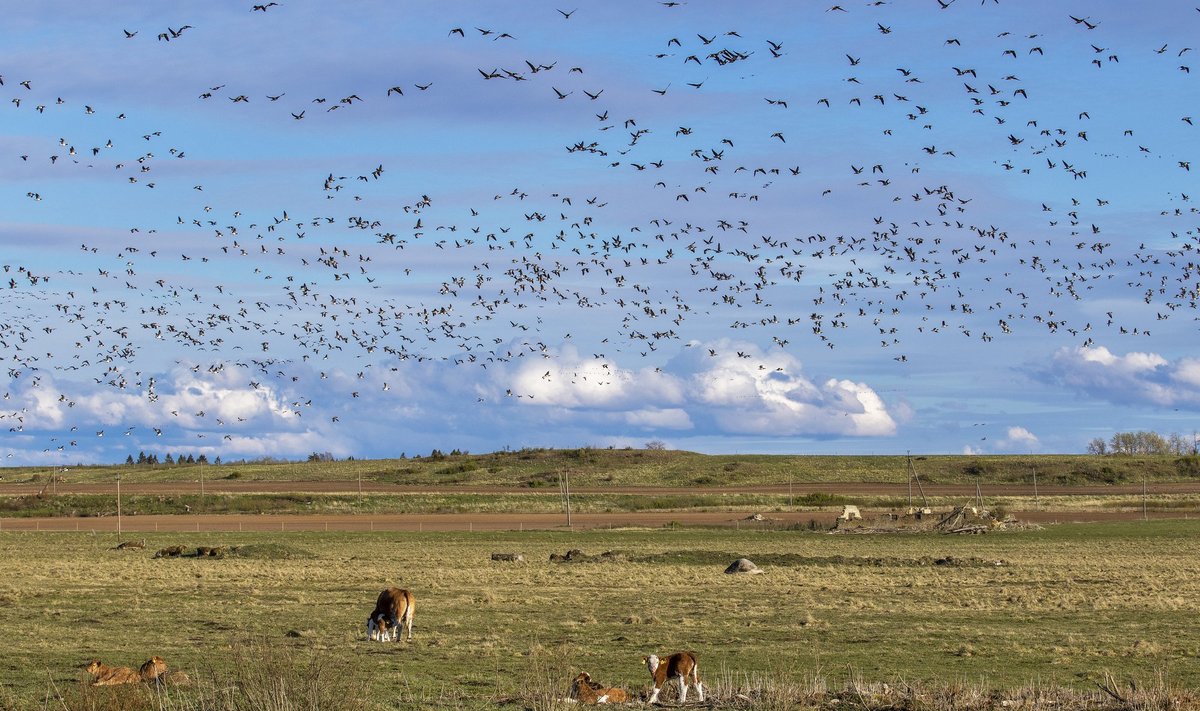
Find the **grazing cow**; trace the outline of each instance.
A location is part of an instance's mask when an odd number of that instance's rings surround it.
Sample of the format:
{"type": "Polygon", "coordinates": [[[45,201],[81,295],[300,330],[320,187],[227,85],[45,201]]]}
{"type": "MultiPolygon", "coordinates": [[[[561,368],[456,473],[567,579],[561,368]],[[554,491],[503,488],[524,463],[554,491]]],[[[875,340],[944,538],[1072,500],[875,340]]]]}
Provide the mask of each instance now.
{"type": "Polygon", "coordinates": [[[111,667],[102,663],[98,660],[94,660],[85,667],[87,672],[94,676],[91,686],[112,686],[140,682],[142,678],[139,673],[127,667],[111,667]]]}
{"type": "Polygon", "coordinates": [[[372,641],[399,641],[402,627],[407,628],[407,640],[412,641],[412,628],[415,605],[415,597],[407,590],[396,588],[387,588],[380,593],[374,610],[369,617],[367,623],[367,640],[372,641]]]}
{"type": "Polygon", "coordinates": [[[573,682],[571,690],[571,698],[581,703],[588,704],[626,703],[629,699],[628,693],[623,689],[616,687],[609,688],[591,680],[590,675],[586,672],[581,672],[573,682]]]}
{"type": "Polygon", "coordinates": [[[652,677],[653,683],[653,691],[649,701],[650,705],[656,703],[663,686],[671,679],[677,680],[680,704],[686,702],[688,683],[688,679],[695,687],[700,701],[704,702],[704,691],[698,675],[698,663],[694,652],[682,651],[671,655],[664,660],[660,660],[656,655],[651,654],[643,659],[652,677]]]}

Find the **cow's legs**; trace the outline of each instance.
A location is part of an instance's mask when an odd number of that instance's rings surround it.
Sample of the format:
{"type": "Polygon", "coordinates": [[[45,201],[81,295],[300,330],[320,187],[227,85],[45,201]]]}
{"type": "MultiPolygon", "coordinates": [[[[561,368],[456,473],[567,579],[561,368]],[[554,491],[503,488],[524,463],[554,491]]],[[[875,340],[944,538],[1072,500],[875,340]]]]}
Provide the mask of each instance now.
{"type": "Polygon", "coordinates": [[[686,703],[687,691],[688,686],[686,677],[681,675],[677,677],[677,681],[679,689],[679,703],[686,703]]]}
{"type": "Polygon", "coordinates": [[[652,693],[648,703],[652,705],[656,703],[661,690],[660,687],[655,686],[652,693]]]}

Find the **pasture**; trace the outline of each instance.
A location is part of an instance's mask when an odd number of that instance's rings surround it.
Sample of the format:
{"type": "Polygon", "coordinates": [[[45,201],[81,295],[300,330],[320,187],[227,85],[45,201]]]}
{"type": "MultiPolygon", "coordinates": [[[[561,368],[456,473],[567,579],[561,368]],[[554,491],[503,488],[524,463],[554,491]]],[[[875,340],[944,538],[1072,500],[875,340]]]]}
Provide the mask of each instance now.
{"type": "MultiPolygon", "coordinates": [[[[478,454],[419,456],[397,459],[290,462],[275,460],[215,464],[70,465],[66,474],[52,467],[12,467],[0,469],[4,483],[47,483],[56,474],[73,483],[112,483],[118,473],[127,482],[214,481],[360,481],[402,485],[437,486],[464,484],[556,489],[559,474],[566,474],[574,486],[648,486],[697,487],[800,483],[908,482],[908,457],[887,455],[707,455],[694,452],[581,447],[574,449],[526,449],[478,454]]],[[[1109,484],[1175,481],[1200,480],[1200,456],[1149,455],[1141,456],[1051,455],[924,455],[911,457],[914,469],[926,483],[963,484],[1029,484],[1035,475],[1043,485],[1109,484]]]]}
{"type": "MultiPolygon", "coordinates": [[[[1049,526],[1043,530],[970,536],[916,535],[829,535],[815,532],[688,529],[487,533],[364,533],[148,534],[147,549],[116,551],[112,535],[4,532],[0,538],[5,574],[0,580],[0,708],[140,708],[111,695],[145,695],[145,689],[106,691],[107,707],[81,690],[81,666],[90,659],[135,666],[156,653],[197,680],[195,688],[172,692],[174,709],[272,664],[318,674],[338,701],[320,708],[413,709],[441,708],[548,709],[578,671],[642,695],[650,678],[639,662],[644,653],[694,649],[716,707],[738,707],[735,691],[795,689],[790,698],[856,683],[1009,690],[1029,687],[1092,690],[1105,673],[1147,685],[1158,678],[1183,691],[1200,687],[1200,630],[1192,623],[1200,609],[1199,521],[1174,521],[1049,526]],[[380,590],[392,584],[416,593],[415,641],[389,644],[364,642],[364,623],[380,590]],[[170,545],[242,545],[240,556],[152,559],[155,549],[170,545]],[[605,560],[551,564],[548,556],[572,549],[620,554],[605,560]],[[767,572],[756,576],[723,575],[726,564],[745,555],[767,572]],[[523,552],[525,563],[492,562],[495,551],[523,552]]],[[[852,707],[873,707],[862,695],[852,707]]]]}

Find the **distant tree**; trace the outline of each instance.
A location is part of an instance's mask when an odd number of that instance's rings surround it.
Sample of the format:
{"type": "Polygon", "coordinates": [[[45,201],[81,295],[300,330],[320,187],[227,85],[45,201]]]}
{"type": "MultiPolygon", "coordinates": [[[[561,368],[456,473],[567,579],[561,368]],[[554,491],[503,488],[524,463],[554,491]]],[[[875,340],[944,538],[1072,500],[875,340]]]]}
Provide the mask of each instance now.
{"type": "Polygon", "coordinates": [[[144,451],[140,451],[136,462],[138,465],[142,465],[147,464],[148,460],[147,456],[144,451]]]}
{"type": "Polygon", "coordinates": [[[1171,433],[1166,440],[1171,453],[1180,456],[1186,456],[1196,453],[1196,443],[1194,439],[1189,440],[1178,433],[1171,433]]]}
{"type": "Polygon", "coordinates": [[[193,454],[188,454],[186,461],[187,464],[195,464],[196,461],[193,454]]]}
{"type": "Polygon", "coordinates": [[[1159,455],[1172,453],[1171,447],[1167,439],[1154,432],[1148,431],[1139,431],[1135,432],[1117,432],[1109,439],[1109,449],[1112,454],[1121,455],[1159,455]]]}
{"type": "Polygon", "coordinates": [[[429,458],[433,460],[441,460],[445,458],[445,456],[440,449],[435,448],[430,452],[429,458]]]}
{"type": "Polygon", "coordinates": [[[1108,450],[1107,442],[1102,438],[1094,438],[1087,444],[1087,453],[1095,455],[1103,455],[1107,454],[1108,450]]]}
{"type": "Polygon", "coordinates": [[[333,462],[335,459],[331,452],[325,451],[327,452],[313,452],[308,455],[307,462],[333,462]]]}
{"type": "Polygon", "coordinates": [[[213,466],[218,466],[222,464],[221,460],[220,455],[216,456],[213,462],[213,466]]]}
{"type": "Polygon", "coordinates": [[[155,465],[159,464],[159,462],[157,454],[151,454],[147,456],[146,463],[150,465],[155,465]]]}
{"type": "Polygon", "coordinates": [[[667,448],[667,444],[660,440],[653,440],[645,443],[645,449],[653,451],[665,451],[667,448]]]}
{"type": "Polygon", "coordinates": [[[208,463],[206,455],[202,453],[197,457],[196,462],[199,464],[204,464],[208,463]]]}
{"type": "Polygon", "coordinates": [[[166,453],[164,460],[165,465],[174,465],[175,461],[170,453],[166,453]]]}
{"type": "Polygon", "coordinates": [[[134,460],[132,455],[128,455],[126,460],[125,463],[127,465],[134,465],[134,460]]]}

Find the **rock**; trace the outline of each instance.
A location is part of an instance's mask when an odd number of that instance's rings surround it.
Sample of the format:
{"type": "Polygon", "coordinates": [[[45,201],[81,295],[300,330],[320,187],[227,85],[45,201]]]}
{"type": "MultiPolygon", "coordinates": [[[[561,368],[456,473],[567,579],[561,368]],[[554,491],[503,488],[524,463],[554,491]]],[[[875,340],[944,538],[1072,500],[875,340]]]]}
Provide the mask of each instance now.
{"type": "Polygon", "coordinates": [[[762,574],[764,571],[751,561],[745,558],[739,558],[729,565],[725,571],[725,574],[737,574],[741,573],[752,574],[762,574]]]}

